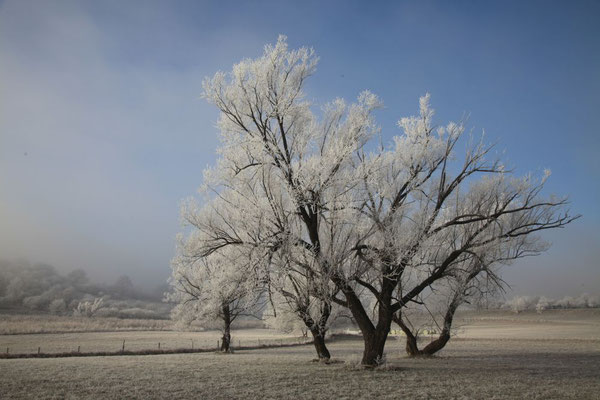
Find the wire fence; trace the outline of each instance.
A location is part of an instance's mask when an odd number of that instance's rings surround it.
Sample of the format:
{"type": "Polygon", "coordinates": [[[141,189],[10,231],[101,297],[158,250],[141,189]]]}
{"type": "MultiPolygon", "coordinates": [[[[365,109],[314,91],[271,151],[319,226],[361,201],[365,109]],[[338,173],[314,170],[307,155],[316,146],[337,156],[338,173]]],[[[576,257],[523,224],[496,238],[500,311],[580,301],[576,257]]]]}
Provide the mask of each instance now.
{"type": "MultiPolygon", "coordinates": [[[[112,349],[107,348],[107,343],[93,345],[87,348],[79,344],[71,344],[69,349],[59,349],[55,346],[50,346],[45,349],[42,345],[33,348],[29,351],[13,347],[6,346],[4,352],[0,354],[0,359],[19,358],[40,358],[63,357],[92,356],[131,355],[194,353],[221,351],[221,339],[214,340],[211,347],[209,339],[203,338],[198,340],[190,339],[186,346],[182,346],[180,341],[157,341],[152,347],[147,342],[142,344],[134,340],[129,344],[126,338],[119,342],[118,348],[112,340],[112,349]]],[[[268,348],[287,347],[308,345],[313,343],[306,337],[288,337],[284,338],[255,338],[233,339],[230,343],[230,351],[268,348]]]]}

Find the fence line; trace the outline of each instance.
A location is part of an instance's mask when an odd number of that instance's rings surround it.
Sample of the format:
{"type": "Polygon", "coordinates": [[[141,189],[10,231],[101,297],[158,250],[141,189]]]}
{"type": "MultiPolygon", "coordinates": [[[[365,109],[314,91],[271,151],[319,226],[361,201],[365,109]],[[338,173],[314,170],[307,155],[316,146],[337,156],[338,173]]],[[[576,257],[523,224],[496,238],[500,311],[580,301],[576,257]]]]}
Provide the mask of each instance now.
{"type": "MultiPolygon", "coordinates": [[[[125,350],[125,341],[124,339],[121,348],[119,351],[107,351],[81,352],[81,346],[78,344],[77,351],[68,352],[46,353],[41,352],[41,347],[38,347],[37,353],[10,353],[8,346],[6,349],[6,354],[0,354],[0,359],[33,358],[50,358],[73,357],[110,356],[139,355],[181,354],[192,353],[198,353],[215,352],[215,348],[194,348],[194,343],[192,339],[192,348],[185,348],[167,349],[161,348],[161,344],[158,342],[158,349],[129,350],[125,350]]],[[[250,350],[292,347],[303,346],[313,344],[313,341],[301,340],[285,343],[283,339],[274,339],[267,343],[258,339],[258,345],[250,345],[242,346],[242,341],[238,339],[238,347],[230,346],[234,350],[250,350]]],[[[220,342],[217,340],[217,352],[220,348],[220,342]]]]}

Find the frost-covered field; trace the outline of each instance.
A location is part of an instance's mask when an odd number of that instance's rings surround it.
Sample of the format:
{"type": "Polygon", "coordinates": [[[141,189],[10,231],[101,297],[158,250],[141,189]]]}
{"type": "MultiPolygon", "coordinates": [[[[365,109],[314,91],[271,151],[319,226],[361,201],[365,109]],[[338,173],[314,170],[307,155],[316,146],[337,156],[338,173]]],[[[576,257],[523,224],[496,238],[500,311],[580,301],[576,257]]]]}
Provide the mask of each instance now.
{"type": "Polygon", "coordinates": [[[489,339],[569,339],[600,340],[600,308],[590,309],[548,310],[541,313],[530,311],[517,314],[507,311],[466,312],[458,313],[456,326],[459,337],[466,338],[489,339]]]}
{"type": "MultiPolygon", "coordinates": [[[[194,398],[200,399],[233,398],[257,399],[266,398],[331,398],[346,399],[369,398],[407,398],[416,399],[487,398],[592,399],[600,397],[600,351],[598,342],[481,340],[456,340],[441,357],[427,360],[414,360],[400,357],[397,343],[389,343],[388,362],[395,369],[376,371],[355,370],[344,363],[325,365],[310,362],[312,351],[310,347],[238,352],[232,355],[206,354],[48,359],[0,360],[0,390],[3,398],[194,398]]],[[[358,361],[361,345],[359,341],[342,341],[330,345],[335,355],[351,364],[358,361]]]]}
{"type": "Polygon", "coordinates": [[[0,314],[0,335],[21,334],[56,333],[79,332],[120,331],[168,330],[173,329],[173,324],[171,320],[148,319],[93,318],[88,318],[68,316],[41,315],[0,314]]]}
{"type": "MultiPolygon", "coordinates": [[[[402,352],[403,340],[391,337],[386,347],[388,364],[380,370],[367,371],[356,368],[363,344],[355,339],[334,341],[329,344],[334,359],[340,362],[327,365],[311,362],[314,351],[311,346],[243,351],[230,355],[213,353],[170,355],[0,360],[0,398],[206,398],[325,398],[348,399],[371,398],[447,399],[458,398],[505,399],[535,398],[542,399],[600,399],[600,319],[597,310],[576,310],[572,312],[515,315],[506,313],[462,314],[462,337],[454,339],[439,356],[431,359],[407,359],[402,352]],[[489,338],[494,333],[491,324],[498,333],[498,338],[489,338]]],[[[133,345],[134,337],[152,344],[161,335],[179,336],[183,342],[191,335],[206,335],[207,341],[217,340],[219,333],[128,332],[133,345]]],[[[236,332],[235,341],[276,339],[277,335],[271,331],[245,330],[236,332]]],[[[111,333],[87,333],[100,347],[111,333]]],[[[51,335],[21,335],[14,338],[47,337],[51,335]]],[[[73,341],[75,337],[65,336],[65,340],[73,341]]],[[[1,336],[1,342],[9,336],[1,336]]]]}

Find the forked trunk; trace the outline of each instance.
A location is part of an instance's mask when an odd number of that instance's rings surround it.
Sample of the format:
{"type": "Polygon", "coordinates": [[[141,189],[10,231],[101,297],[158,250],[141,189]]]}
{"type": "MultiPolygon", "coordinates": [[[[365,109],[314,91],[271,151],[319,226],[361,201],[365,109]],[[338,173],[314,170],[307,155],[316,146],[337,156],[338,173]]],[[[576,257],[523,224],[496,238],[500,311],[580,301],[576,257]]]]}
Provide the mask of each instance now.
{"type": "Polygon", "coordinates": [[[311,332],[317,356],[319,360],[327,360],[331,358],[330,353],[325,344],[325,336],[327,329],[327,322],[331,313],[331,308],[330,304],[326,302],[322,302],[321,307],[321,315],[319,321],[314,321],[307,311],[305,309],[302,316],[306,327],[311,332]]]}
{"type": "Polygon", "coordinates": [[[412,331],[404,321],[400,313],[394,315],[393,319],[400,327],[406,336],[406,351],[408,355],[412,357],[425,356],[431,356],[443,349],[452,336],[450,335],[454,314],[460,303],[460,297],[457,293],[453,299],[448,308],[444,317],[443,326],[439,336],[434,340],[427,344],[423,349],[419,349],[418,345],[417,338],[412,331]]]}
{"type": "Polygon", "coordinates": [[[312,335],[316,352],[319,360],[327,360],[331,358],[330,354],[326,346],[324,334],[321,333],[317,330],[311,330],[312,335]]]}
{"type": "Polygon", "coordinates": [[[434,354],[443,349],[450,339],[450,335],[448,331],[443,330],[437,338],[426,345],[423,349],[419,349],[418,345],[417,338],[409,329],[404,329],[401,325],[401,329],[402,329],[406,336],[406,351],[408,355],[412,357],[425,356],[430,356],[434,354]]]}
{"type": "Polygon", "coordinates": [[[364,344],[364,349],[361,364],[368,367],[373,367],[378,365],[383,361],[385,344],[389,334],[392,320],[391,305],[391,297],[394,287],[394,282],[388,279],[384,279],[380,297],[379,295],[378,317],[377,326],[373,325],[370,317],[363,305],[360,298],[356,294],[353,289],[346,285],[343,279],[334,276],[335,282],[341,288],[346,299],[346,303],[362,333],[364,344]]]}
{"type": "Polygon", "coordinates": [[[364,344],[364,349],[361,364],[367,367],[374,367],[379,365],[384,362],[384,350],[386,341],[390,331],[393,316],[391,311],[391,305],[392,295],[395,283],[386,277],[383,281],[379,300],[377,320],[377,324],[374,326],[369,317],[360,300],[353,291],[344,292],[349,307],[358,325],[362,332],[364,344]]]}

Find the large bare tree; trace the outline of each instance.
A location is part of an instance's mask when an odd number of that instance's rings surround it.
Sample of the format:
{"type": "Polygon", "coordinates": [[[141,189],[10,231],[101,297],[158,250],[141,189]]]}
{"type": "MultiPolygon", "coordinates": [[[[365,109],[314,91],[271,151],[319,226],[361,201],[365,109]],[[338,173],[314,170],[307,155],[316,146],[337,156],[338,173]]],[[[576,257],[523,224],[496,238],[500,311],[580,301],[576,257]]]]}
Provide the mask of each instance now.
{"type": "Polygon", "coordinates": [[[378,132],[372,113],[381,103],[370,91],[361,93],[356,104],[348,105],[339,99],[325,106],[319,118],[302,92],[306,79],[314,72],[317,60],[311,49],[288,50],[284,37],[280,37],[276,45],[266,46],[263,56],[236,64],[230,73],[218,73],[204,83],[204,96],[220,110],[221,145],[217,165],[205,173],[205,188],[219,198],[231,190],[238,197],[224,200],[234,207],[241,205],[245,215],[203,215],[204,220],[222,219],[223,226],[204,238],[206,253],[226,246],[244,246],[265,250],[264,276],[268,287],[297,304],[296,311],[313,333],[316,321],[326,321],[333,302],[348,308],[362,331],[364,342],[363,365],[375,365],[381,360],[392,321],[405,307],[485,254],[490,265],[506,256],[503,250],[528,246],[534,235],[543,230],[561,227],[574,219],[565,209],[566,199],[541,196],[546,177],[516,177],[492,156],[493,148],[479,139],[464,136],[464,124],[451,122],[444,126],[435,126],[428,95],[421,98],[419,114],[399,120],[400,133],[388,144],[373,144],[378,132]],[[308,308],[319,311],[318,318],[306,318],[308,308]],[[307,301],[319,303],[317,307],[307,307],[307,301]]]}

